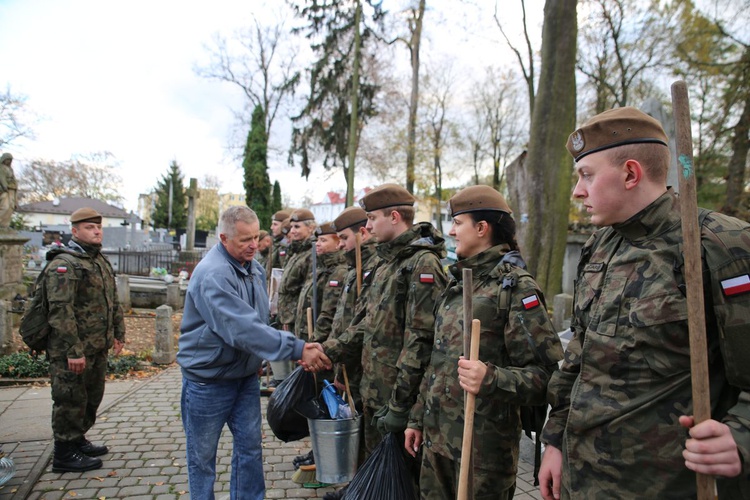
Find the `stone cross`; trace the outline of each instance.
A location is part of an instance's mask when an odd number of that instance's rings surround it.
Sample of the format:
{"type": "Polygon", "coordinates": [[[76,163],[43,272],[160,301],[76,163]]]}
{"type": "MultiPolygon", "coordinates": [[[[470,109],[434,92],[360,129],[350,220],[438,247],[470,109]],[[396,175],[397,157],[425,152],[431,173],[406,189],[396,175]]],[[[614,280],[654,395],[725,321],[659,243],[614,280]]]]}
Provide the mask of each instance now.
{"type": "Polygon", "coordinates": [[[188,198],[188,217],[186,233],[186,251],[194,250],[195,244],[195,239],[196,217],[195,213],[196,209],[196,201],[199,196],[197,181],[195,178],[190,178],[189,188],[187,192],[188,198]]]}

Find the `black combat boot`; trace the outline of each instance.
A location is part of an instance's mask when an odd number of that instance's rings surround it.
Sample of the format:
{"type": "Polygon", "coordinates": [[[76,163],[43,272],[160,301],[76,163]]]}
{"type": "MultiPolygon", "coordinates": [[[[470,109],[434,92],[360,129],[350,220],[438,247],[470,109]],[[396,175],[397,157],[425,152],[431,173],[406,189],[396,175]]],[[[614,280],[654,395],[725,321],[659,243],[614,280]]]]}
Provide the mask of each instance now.
{"type": "Polygon", "coordinates": [[[87,456],[92,457],[97,457],[108,453],[108,447],[104,445],[97,445],[89,441],[84,437],[78,443],[80,451],[87,456]]]}
{"type": "Polygon", "coordinates": [[[55,441],[54,446],[54,454],[52,472],[81,472],[102,468],[102,462],[99,458],[94,458],[84,455],[80,450],[77,442],[69,442],[55,441]]]}

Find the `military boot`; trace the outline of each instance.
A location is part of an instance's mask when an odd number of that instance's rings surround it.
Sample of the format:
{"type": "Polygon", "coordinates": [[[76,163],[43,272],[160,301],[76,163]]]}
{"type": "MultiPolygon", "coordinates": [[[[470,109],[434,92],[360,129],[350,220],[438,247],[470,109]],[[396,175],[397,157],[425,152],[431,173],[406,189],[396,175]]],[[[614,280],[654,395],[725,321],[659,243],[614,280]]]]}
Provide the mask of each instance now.
{"type": "Polygon", "coordinates": [[[54,446],[53,467],[52,472],[81,472],[102,468],[102,462],[99,458],[94,458],[84,455],[80,450],[77,442],[69,442],[55,441],[54,446]]]}
{"type": "Polygon", "coordinates": [[[84,437],[78,442],[80,451],[87,456],[92,457],[97,457],[108,453],[108,447],[104,445],[98,445],[91,442],[84,437]]]}

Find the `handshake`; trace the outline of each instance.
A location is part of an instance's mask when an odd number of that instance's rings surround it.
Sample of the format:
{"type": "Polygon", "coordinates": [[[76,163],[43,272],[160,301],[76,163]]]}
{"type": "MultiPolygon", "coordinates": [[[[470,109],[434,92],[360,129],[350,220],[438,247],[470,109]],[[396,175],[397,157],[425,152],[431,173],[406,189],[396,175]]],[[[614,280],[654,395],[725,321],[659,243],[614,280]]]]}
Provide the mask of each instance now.
{"type": "Polygon", "coordinates": [[[332,364],[329,358],[325,355],[323,347],[320,343],[307,343],[303,350],[302,357],[298,362],[306,371],[317,372],[325,369],[329,371],[332,367],[332,364]]]}

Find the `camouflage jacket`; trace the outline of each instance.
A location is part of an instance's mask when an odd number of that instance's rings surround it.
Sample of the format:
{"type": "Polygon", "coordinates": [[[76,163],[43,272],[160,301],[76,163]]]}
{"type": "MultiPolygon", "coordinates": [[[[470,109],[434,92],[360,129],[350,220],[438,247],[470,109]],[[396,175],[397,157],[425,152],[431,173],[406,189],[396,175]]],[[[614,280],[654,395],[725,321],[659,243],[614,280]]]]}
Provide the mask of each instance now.
{"type": "Polygon", "coordinates": [[[458,359],[463,354],[463,268],[472,269],[473,318],[481,321],[479,359],[486,363],[488,369],[477,398],[474,426],[474,461],[484,469],[494,470],[507,475],[516,474],[521,430],[519,406],[545,403],[547,381],[563,356],[561,344],[548,316],[541,290],[528,273],[503,259],[509,252],[508,244],[502,244],[450,266],[451,279],[436,309],[435,336],[430,363],[425,373],[417,403],[410,413],[410,427],[423,429],[425,446],[433,452],[456,461],[460,461],[464,423],[464,392],[459,385],[457,369],[458,359]],[[504,284],[508,290],[507,294],[501,294],[504,284]]]}
{"type": "MultiPolygon", "coordinates": [[[[315,285],[317,289],[316,295],[317,303],[314,312],[314,330],[311,340],[315,342],[321,342],[327,339],[330,333],[336,306],[344,287],[344,280],[347,272],[347,268],[343,252],[337,251],[330,253],[317,255],[317,281],[315,285]]],[[[311,272],[301,291],[297,306],[295,332],[298,337],[307,340],[309,336],[306,312],[308,307],[312,307],[313,297],[313,277],[311,272]]]]}
{"type": "MultiPolygon", "coordinates": [[[[563,498],[695,498],[695,474],[685,467],[682,452],[687,434],[678,422],[679,415],[692,415],[690,357],[687,320],[688,310],[684,290],[681,225],[678,199],[670,190],[629,221],[597,231],[582,249],[574,300],[573,334],[561,369],[552,378],[547,391],[552,410],[543,434],[544,441],[563,451],[563,498]]],[[[720,498],[750,498],[750,359],[750,285],[750,256],[750,225],[719,213],[710,213],[703,221],[701,229],[703,253],[712,418],[729,424],[745,466],[739,480],[718,480],[720,498]]]]}
{"type": "Polygon", "coordinates": [[[301,290],[311,273],[312,245],[312,239],[301,241],[293,241],[287,248],[288,259],[285,265],[283,274],[279,285],[278,310],[278,323],[294,327],[297,304],[301,290]]]}
{"type": "MultiPolygon", "coordinates": [[[[338,338],[346,329],[351,323],[355,315],[355,305],[358,299],[356,273],[355,250],[347,251],[345,255],[349,268],[349,270],[344,281],[344,288],[340,296],[336,309],[331,329],[330,338],[338,338]]],[[[376,247],[376,242],[374,238],[371,238],[361,245],[362,279],[362,284],[364,288],[365,279],[376,265],[378,258],[375,251],[376,247]]]]}
{"type": "Polygon", "coordinates": [[[283,235],[273,238],[272,255],[271,253],[272,264],[272,268],[278,268],[283,269],[285,265],[287,258],[287,254],[288,244],[283,235]]]}
{"type": "Polygon", "coordinates": [[[360,391],[364,405],[377,409],[387,404],[394,410],[406,413],[414,404],[425,368],[428,363],[434,334],[434,306],[447,281],[440,260],[446,255],[443,237],[428,223],[419,223],[390,242],[379,244],[376,249],[380,260],[365,282],[369,288],[365,296],[366,302],[356,316],[347,331],[337,339],[329,339],[324,345],[327,353],[333,362],[355,362],[360,358],[363,372],[360,391]]]}
{"type": "Polygon", "coordinates": [[[265,269],[267,265],[269,257],[270,252],[269,248],[264,251],[260,251],[255,254],[254,259],[256,261],[265,269]]]}
{"type": "Polygon", "coordinates": [[[51,359],[68,358],[78,358],[106,351],[113,345],[114,338],[124,342],[125,332],[123,314],[117,295],[114,271],[106,257],[99,252],[89,254],[75,240],[71,240],[68,248],[51,249],[47,254],[48,265],[50,269],[47,279],[46,288],[49,311],[48,321],[51,327],[48,354],[51,359]],[[77,262],[72,266],[65,260],[56,256],[63,252],[74,257],[77,262]]]}

